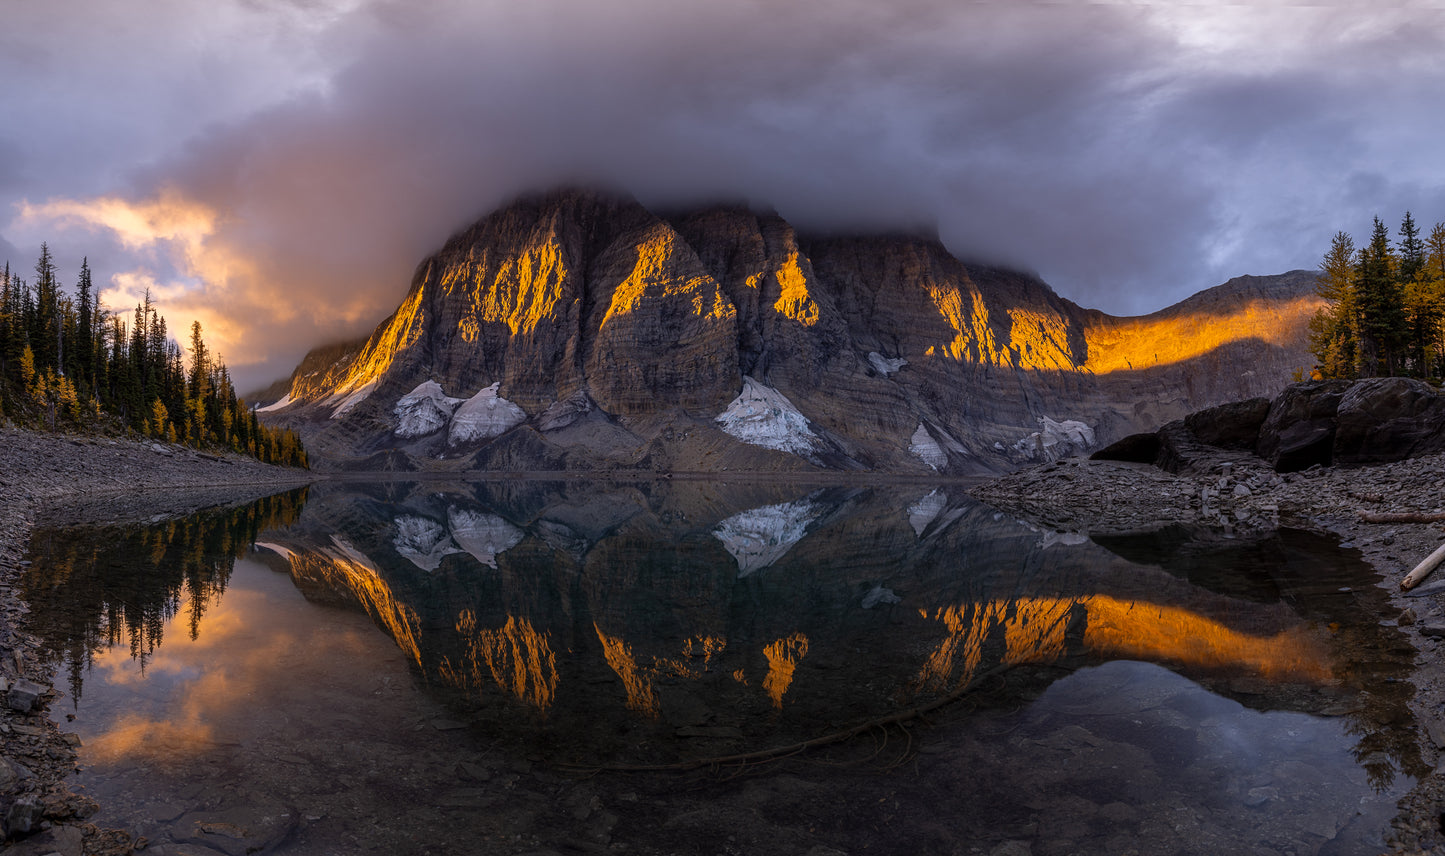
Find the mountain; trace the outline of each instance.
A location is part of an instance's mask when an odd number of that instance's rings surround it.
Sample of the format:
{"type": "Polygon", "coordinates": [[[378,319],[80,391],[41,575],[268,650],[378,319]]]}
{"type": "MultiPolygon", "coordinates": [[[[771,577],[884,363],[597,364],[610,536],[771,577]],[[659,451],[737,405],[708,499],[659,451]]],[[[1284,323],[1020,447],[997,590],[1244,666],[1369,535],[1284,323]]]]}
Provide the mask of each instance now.
{"type": "Polygon", "coordinates": [[[402,305],[365,340],[314,350],[294,372],[285,396],[260,410],[266,419],[302,431],[313,459],[335,468],[546,470],[756,471],[867,470],[918,474],[987,472],[1096,445],[1223,401],[1276,393],[1309,363],[1305,326],[1319,304],[1312,272],[1238,278],[1152,315],[1125,319],[1078,307],[1029,274],[959,261],[935,240],[909,236],[808,237],[776,215],[735,207],[713,207],[662,216],[623,196],[568,190],[520,199],[457,234],[418,267],[402,305]]]}

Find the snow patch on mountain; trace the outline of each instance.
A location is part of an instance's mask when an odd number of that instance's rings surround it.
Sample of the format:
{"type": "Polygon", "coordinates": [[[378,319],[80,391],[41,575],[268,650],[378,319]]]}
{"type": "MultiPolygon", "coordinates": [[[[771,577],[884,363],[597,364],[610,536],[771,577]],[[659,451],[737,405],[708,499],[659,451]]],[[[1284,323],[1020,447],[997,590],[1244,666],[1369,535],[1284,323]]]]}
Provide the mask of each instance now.
{"type": "Polygon", "coordinates": [[[936,471],[948,465],[948,456],[938,443],[933,438],[921,422],[911,438],[910,442],[909,451],[936,471]]]}
{"type": "Polygon", "coordinates": [[[743,391],[716,420],[724,432],[746,443],[806,456],[816,451],[819,439],[809,427],[808,419],[780,392],[745,375],[743,391]]]}
{"type": "Polygon", "coordinates": [[[398,400],[393,411],[398,421],[394,434],[398,437],[407,438],[421,437],[432,433],[447,425],[454,411],[465,399],[448,397],[437,382],[428,380],[419,385],[409,393],[398,400]]]}
{"type": "Polygon", "coordinates": [[[377,385],[378,381],[374,380],[348,391],[344,388],[333,394],[323,401],[323,405],[328,405],[334,408],[330,419],[339,419],[345,415],[358,404],[367,398],[377,385]]]}
{"type": "Polygon", "coordinates": [[[1088,425],[1078,420],[1067,420],[1059,422],[1045,416],[1039,418],[1040,430],[1032,433],[1014,443],[1010,449],[1022,459],[1032,461],[1050,461],[1082,453],[1094,447],[1096,440],[1094,430],[1088,425]]]}
{"type": "Polygon", "coordinates": [[[896,358],[883,357],[879,352],[869,352],[867,356],[869,362],[876,371],[886,376],[898,371],[902,366],[907,365],[907,360],[900,357],[896,358]]]}
{"type": "Polygon", "coordinates": [[[449,430],[449,444],[454,446],[463,443],[495,437],[526,421],[527,415],[518,405],[499,396],[500,381],[483,389],[460,405],[452,415],[449,430]]]}
{"type": "Polygon", "coordinates": [[[805,499],[751,509],[724,519],[712,533],[739,564],[739,578],[744,578],[775,563],[807,534],[807,527],[821,515],[822,509],[811,501],[805,499]]]}
{"type": "Polygon", "coordinates": [[[280,399],[266,406],[256,408],[254,412],[259,413],[265,413],[278,411],[290,405],[292,402],[289,392],[280,399]]]}
{"type": "Polygon", "coordinates": [[[862,609],[871,609],[880,604],[895,604],[901,602],[901,598],[890,589],[879,584],[874,586],[871,590],[864,595],[861,603],[862,609]]]}
{"type": "Polygon", "coordinates": [[[483,564],[497,569],[496,557],[521,541],[525,535],[522,530],[499,516],[489,513],[465,510],[454,507],[448,510],[448,523],[452,537],[461,550],[471,555],[483,564]]]}
{"type": "Polygon", "coordinates": [[[396,533],[392,543],[399,554],[424,571],[431,572],[436,570],[445,556],[462,552],[453,542],[447,530],[437,522],[428,518],[404,514],[393,519],[396,533]]]}

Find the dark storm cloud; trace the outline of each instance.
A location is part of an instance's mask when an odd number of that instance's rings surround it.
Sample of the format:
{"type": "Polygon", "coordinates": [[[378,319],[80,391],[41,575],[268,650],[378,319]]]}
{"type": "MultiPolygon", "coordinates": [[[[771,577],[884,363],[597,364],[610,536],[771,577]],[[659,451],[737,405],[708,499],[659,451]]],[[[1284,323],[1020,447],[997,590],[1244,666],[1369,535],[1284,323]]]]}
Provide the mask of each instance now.
{"type": "Polygon", "coordinates": [[[22,260],[19,252],[17,248],[6,240],[3,236],[0,236],[0,268],[8,263],[13,274],[22,269],[22,260]]]}
{"type": "MultiPolygon", "coordinates": [[[[233,15],[274,50],[252,64],[200,63],[224,98],[200,125],[159,149],[145,121],[126,144],[153,152],[123,185],[90,190],[153,204],[132,234],[158,236],[147,251],[177,265],[168,300],[226,323],[233,363],[256,362],[252,375],[283,372],[310,344],[366,330],[397,304],[416,262],[459,227],[516,194],[564,182],[622,187],[654,207],[746,198],[813,230],[932,228],[957,255],[1033,268],[1075,301],[1117,312],[1149,311],[1234,275],[1313,266],[1336,229],[1366,230],[1373,212],[1394,223],[1408,206],[1422,222],[1445,218],[1445,181],[1428,142],[1444,133],[1432,96],[1442,82],[1439,10],[1264,6],[1193,7],[1050,3],[678,2],[479,4],[456,2],[250,2],[233,15]],[[275,21],[306,25],[305,39],[275,21]]],[[[170,98],[137,96],[144,121],[172,120],[206,86],[178,82],[170,98]]],[[[51,195],[85,196],[70,180],[51,195]]]]}

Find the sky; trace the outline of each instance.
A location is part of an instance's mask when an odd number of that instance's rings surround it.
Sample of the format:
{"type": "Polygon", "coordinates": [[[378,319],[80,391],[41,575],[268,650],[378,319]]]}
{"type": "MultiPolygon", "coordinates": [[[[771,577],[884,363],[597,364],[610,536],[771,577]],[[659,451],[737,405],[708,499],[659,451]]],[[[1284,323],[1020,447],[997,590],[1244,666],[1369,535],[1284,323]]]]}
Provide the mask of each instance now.
{"type": "Polygon", "coordinates": [[[1336,230],[1364,238],[1377,214],[1394,230],[1407,209],[1425,228],[1445,218],[1445,2],[1099,2],[1003,0],[306,0],[7,0],[0,35],[0,260],[28,277],[45,240],[70,286],[86,256],[108,307],[128,311],[148,288],[173,332],[198,319],[244,391],[286,375],[309,347],[365,334],[401,302],[417,264],[454,232],[521,193],[577,183],[619,189],[656,208],[744,200],[816,233],[934,228],[955,256],[1035,271],[1067,299],[1116,314],[1145,314],[1235,276],[1316,267],[1336,230]]]}

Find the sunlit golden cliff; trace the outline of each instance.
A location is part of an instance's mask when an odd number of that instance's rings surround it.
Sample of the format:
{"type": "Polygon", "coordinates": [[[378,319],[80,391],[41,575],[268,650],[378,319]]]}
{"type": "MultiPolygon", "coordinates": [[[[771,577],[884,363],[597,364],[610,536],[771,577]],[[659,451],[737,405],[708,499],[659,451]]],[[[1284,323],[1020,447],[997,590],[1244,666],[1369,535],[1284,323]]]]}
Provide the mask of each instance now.
{"type": "Polygon", "coordinates": [[[1225,401],[1275,393],[1309,365],[1305,327],[1318,302],[1310,272],[1241,278],[1147,317],[1117,318],[1079,308],[1032,275],[956,260],[938,241],[910,236],[807,238],[778,216],[726,206],[662,217],[625,198],[576,190],[520,199],[456,235],[419,267],[403,303],[364,343],[310,355],[292,379],[289,396],[265,415],[301,431],[321,466],[350,464],[395,447],[417,468],[468,466],[490,469],[631,468],[692,470],[845,468],[897,472],[978,472],[1016,466],[1041,418],[1083,421],[1102,443],[1225,401]],[[491,388],[509,415],[501,427],[460,444],[444,430],[449,413],[433,418],[430,431],[398,433],[397,400],[424,383],[435,383],[447,399],[466,401],[491,388]],[[744,377],[777,393],[799,411],[792,430],[807,442],[732,442],[714,423],[744,392],[744,377]],[[589,427],[557,435],[584,413],[596,414],[589,427]],[[938,450],[916,441],[922,426],[938,450]]]}

